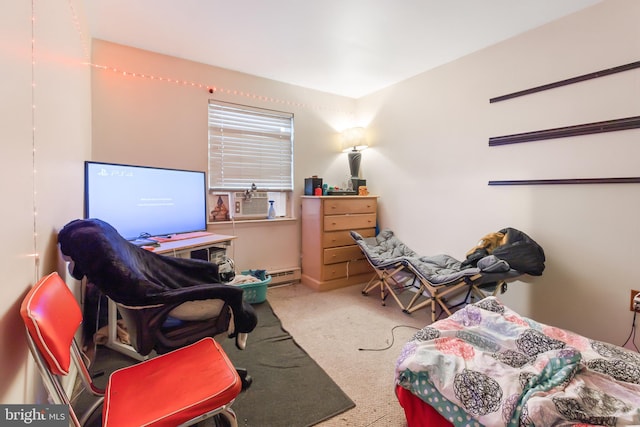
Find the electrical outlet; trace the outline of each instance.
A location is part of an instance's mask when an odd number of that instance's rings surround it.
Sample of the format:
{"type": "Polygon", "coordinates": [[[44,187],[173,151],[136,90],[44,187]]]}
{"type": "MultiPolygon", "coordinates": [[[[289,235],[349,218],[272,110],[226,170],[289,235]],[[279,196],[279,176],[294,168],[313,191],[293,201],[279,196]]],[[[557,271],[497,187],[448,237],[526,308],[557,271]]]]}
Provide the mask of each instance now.
{"type": "Polygon", "coordinates": [[[630,292],[630,311],[636,311],[640,312],[640,310],[634,310],[634,298],[640,291],[638,290],[633,290],[633,288],[630,292]]]}

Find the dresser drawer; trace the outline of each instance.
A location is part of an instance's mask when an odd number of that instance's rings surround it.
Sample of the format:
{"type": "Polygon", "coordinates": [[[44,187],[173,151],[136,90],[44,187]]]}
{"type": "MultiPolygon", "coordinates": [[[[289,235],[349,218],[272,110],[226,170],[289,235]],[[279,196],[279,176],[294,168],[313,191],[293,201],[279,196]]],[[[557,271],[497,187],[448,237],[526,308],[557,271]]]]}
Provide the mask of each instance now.
{"type": "Polygon", "coordinates": [[[324,217],[324,231],[353,230],[361,228],[374,228],[376,224],[376,214],[355,214],[351,215],[330,215],[324,217]]]}
{"type": "Polygon", "coordinates": [[[324,215],[337,215],[363,213],[376,213],[377,209],[377,200],[374,198],[362,198],[364,199],[353,198],[343,199],[338,198],[334,199],[328,199],[324,201],[324,215]]]}
{"type": "Polygon", "coordinates": [[[331,248],[324,249],[323,264],[332,264],[341,262],[360,259],[365,258],[359,246],[355,245],[346,246],[331,248]]]}
{"type": "MultiPolygon", "coordinates": [[[[327,232],[323,233],[322,242],[323,248],[327,248],[340,246],[353,245],[354,241],[350,234],[350,230],[344,230],[340,231],[335,231],[327,232]]],[[[368,229],[358,229],[354,230],[364,237],[371,237],[375,236],[375,228],[370,228],[368,229]]]]}
{"type": "Polygon", "coordinates": [[[322,270],[322,280],[330,280],[354,276],[366,273],[373,272],[373,270],[369,263],[365,260],[354,260],[356,261],[345,262],[334,264],[324,266],[322,270]]]}

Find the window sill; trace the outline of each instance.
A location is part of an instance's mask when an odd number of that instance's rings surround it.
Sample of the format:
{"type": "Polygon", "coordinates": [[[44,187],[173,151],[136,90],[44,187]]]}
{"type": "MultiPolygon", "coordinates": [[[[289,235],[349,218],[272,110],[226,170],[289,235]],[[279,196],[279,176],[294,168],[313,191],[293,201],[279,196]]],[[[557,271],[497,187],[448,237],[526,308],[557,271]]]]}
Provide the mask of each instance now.
{"type": "Polygon", "coordinates": [[[208,222],[207,224],[208,226],[223,225],[227,225],[236,224],[234,225],[242,224],[271,223],[292,222],[296,222],[298,218],[292,217],[277,217],[279,218],[269,219],[266,218],[262,219],[239,219],[226,221],[222,221],[208,222]]]}

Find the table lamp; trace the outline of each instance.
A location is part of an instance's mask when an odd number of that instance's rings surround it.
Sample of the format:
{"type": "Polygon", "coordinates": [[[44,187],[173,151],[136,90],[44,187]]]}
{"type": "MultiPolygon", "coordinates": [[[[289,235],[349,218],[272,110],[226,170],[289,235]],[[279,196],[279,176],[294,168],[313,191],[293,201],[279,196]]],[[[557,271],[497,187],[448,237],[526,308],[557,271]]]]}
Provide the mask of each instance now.
{"type": "Polygon", "coordinates": [[[351,177],[351,179],[358,179],[359,177],[361,158],[361,151],[368,147],[365,137],[365,129],[362,127],[356,127],[350,128],[342,132],[342,152],[348,152],[348,159],[351,177]]]}

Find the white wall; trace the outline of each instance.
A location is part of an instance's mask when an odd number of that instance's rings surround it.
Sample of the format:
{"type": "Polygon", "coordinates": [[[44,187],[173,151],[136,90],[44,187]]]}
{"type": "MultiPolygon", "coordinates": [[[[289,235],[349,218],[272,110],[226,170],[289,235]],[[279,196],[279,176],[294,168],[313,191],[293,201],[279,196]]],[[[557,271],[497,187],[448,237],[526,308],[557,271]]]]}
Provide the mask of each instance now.
{"type": "Polygon", "coordinates": [[[630,289],[638,289],[635,269],[638,257],[640,184],[488,187],[488,180],[616,177],[640,176],[640,130],[634,130],[489,148],[488,137],[633,116],[640,114],[640,69],[497,103],[489,104],[490,98],[568,78],[637,61],[640,50],[640,2],[629,0],[610,0],[423,74],[359,100],[357,114],[368,126],[373,146],[362,154],[369,189],[380,196],[380,225],[394,229],[399,237],[420,254],[445,252],[460,258],[485,234],[510,226],[523,230],[542,245],[548,258],[544,275],[511,285],[504,299],[512,307],[543,322],[554,324],[621,345],[631,330],[632,314],[628,309],[630,289]]]}
{"type": "Polygon", "coordinates": [[[89,57],[89,44],[81,1],[56,0],[28,2],[3,2],[0,8],[0,67],[3,77],[0,81],[2,98],[0,119],[3,136],[0,147],[0,197],[3,201],[0,230],[4,243],[0,248],[0,267],[4,279],[0,292],[0,403],[21,403],[34,402],[42,397],[42,391],[38,386],[38,375],[28,353],[19,311],[22,299],[32,284],[40,277],[56,269],[58,263],[56,241],[57,230],[69,220],[82,214],[82,160],[90,155],[90,72],[86,62],[89,57]]]}
{"type": "MultiPolygon", "coordinates": [[[[208,145],[207,103],[210,98],[294,113],[295,128],[294,203],[295,216],[299,218],[300,196],[303,192],[304,178],[315,174],[320,175],[343,153],[339,153],[338,131],[350,126],[353,119],[355,100],[319,92],[215,67],[94,39],[93,50],[93,62],[107,68],[95,68],[92,75],[93,131],[93,160],[100,161],[200,170],[208,170],[208,145]],[[213,95],[208,92],[207,86],[214,86],[218,89],[213,95]]],[[[271,270],[285,269],[300,266],[300,225],[298,220],[256,223],[210,224],[209,229],[214,232],[238,236],[232,252],[238,270],[259,268],[271,270]]],[[[348,170],[345,157],[344,170],[348,170]]]]}

